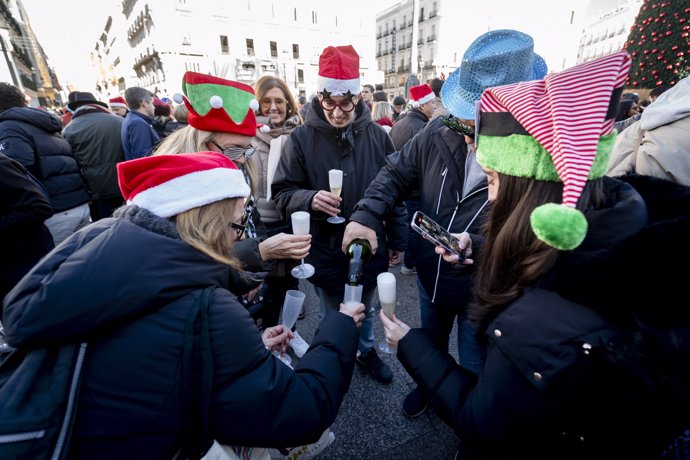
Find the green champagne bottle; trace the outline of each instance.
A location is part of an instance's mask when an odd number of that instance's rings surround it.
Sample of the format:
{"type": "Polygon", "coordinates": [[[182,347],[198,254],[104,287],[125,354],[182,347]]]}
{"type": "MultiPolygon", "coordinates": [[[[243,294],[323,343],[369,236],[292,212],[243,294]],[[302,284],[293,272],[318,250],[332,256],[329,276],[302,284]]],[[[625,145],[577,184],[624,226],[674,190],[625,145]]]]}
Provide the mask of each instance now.
{"type": "Polygon", "coordinates": [[[354,286],[361,284],[361,278],[366,265],[372,257],[372,253],[370,243],[365,239],[354,239],[348,246],[346,250],[346,255],[349,259],[348,282],[349,285],[354,286]]]}

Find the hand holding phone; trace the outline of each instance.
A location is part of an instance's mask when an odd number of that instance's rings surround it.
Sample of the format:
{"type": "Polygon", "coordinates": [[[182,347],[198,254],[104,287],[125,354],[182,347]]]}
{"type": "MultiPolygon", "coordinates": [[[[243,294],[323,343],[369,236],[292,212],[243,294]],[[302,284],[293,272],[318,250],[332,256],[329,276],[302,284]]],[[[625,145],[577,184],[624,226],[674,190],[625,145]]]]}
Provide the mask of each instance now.
{"type": "Polygon", "coordinates": [[[459,245],[459,240],[433,220],[420,211],[416,211],[414,215],[411,224],[412,228],[422,235],[426,239],[430,241],[437,246],[443,247],[448,253],[458,256],[458,262],[465,260],[465,250],[461,249],[459,245]]]}

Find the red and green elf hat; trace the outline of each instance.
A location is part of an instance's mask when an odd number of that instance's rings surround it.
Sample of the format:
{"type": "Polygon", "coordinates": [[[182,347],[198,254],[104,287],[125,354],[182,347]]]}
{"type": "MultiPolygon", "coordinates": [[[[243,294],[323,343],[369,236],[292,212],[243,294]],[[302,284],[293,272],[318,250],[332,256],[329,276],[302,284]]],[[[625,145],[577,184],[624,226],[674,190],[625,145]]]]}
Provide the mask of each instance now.
{"type": "Polygon", "coordinates": [[[245,84],[208,75],[192,72],[186,72],[183,77],[182,85],[184,96],[178,93],[173,98],[175,102],[179,104],[184,103],[189,112],[188,120],[190,125],[196,129],[213,132],[224,132],[252,136],[256,135],[257,124],[254,112],[259,106],[252,87],[245,84]]]}
{"type": "Polygon", "coordinates": [[[477,161],[483,166],[504,174],[544,181],[563,181],[562,204],[548,203],[537,207],[531,214],[530,223],[537,237],[553,247],[563,250],[578,248],[586,236],[588,224],[582,212],[576,209],[577,202],[587,181],[605,176],[609,156],[616,134],[613,129],[617,107],[632,60],[626,51],[622,51],[597,60],[578,65],[560,72],[547,75],[545,79],[489,88],[481,95],[477,145],[477,161]]]}

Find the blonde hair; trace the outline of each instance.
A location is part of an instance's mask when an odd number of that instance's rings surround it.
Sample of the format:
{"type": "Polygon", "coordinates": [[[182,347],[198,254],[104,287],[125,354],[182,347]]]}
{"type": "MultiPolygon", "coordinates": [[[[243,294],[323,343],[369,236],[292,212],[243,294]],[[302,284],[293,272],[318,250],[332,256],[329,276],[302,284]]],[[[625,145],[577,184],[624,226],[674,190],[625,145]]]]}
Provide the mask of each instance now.
{"type": "Polygon", "coordinates": [[[392,110],[389,103],[384,101],[380,101],[374,103],[372,107],[372,120],[375,121],[384,118],[392,119],[392,110]]]}
{"type": "Polygon", "coordinates": [[[243,206],[242,200],[238,198],[231,198],[218,201],[199,207],[194,208],[176,215],[174,219],[180,238],[189,245],[218,262],[227,265],[236,270],[242,270],[242,264],[232,253],[233,239],[231,232],[235,231],[230,226],[237,206],[243,206]]]}
{"type": "MultiPolygon", "coordinates": [[[[170,154],[191,153],[208,151],[207,145],[213,138],[214,133],[197,129],[189,125],[176,130],[165,138],[154,151],[153,155],[170,154]]],[[[257,196],[256,186],[257,182],[257,170],[253,161],[246,160],[244,168],[249,179],[252,195],[257,196]]]]}

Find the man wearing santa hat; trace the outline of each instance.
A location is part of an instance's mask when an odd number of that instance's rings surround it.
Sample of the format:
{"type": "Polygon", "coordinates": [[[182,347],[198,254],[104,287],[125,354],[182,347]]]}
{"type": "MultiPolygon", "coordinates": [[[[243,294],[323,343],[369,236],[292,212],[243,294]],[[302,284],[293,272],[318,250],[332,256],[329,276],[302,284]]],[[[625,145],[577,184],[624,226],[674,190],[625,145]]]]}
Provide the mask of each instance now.
{"type": "MultiPolygon", "coordinates": [[[[312,249],[306,260],[317,269],[310,279],[320,300],[320,317],[324,317],[328,311],[338,311],[347,281],[349,263],[341,248],[345,224],[328,223],[327,218],[338,215],[349,218],[357,201],[362,198],[367,187],[386,162],[387,156],[396,150],[386,132],[373,122],[370,111],[361,96],[359,74],[359,56],[352,46],[328,46],[321,54],[319,64],[317,96],[313,99],[304,124],[295,128],[286,142],[272,184],[272,193],[276,206],[286,217],[297,211],[308,211],[311,216],[312,249]],[[329,191],[329,171],[334,169],[343,171],[342,193],[337,195],[329,191]]],[[[405,247],[406,215],[403,206],[397,206],[376,229],[379,248],[366,265],[360,282],[363,286],[362,302],[368,307],[360,332],[357,362],[379,382],[388,383],[393,377],[391,370],[378,356],[374,348],[373,319],[377,275],[388,270],[389,249],[397,255],[405,247]]]]}
{"type": "Polygon", "coordinates": [[[109,107],[112,111],[115,114],[122,117],[126,117],[128,110],[128,106],[125,99],[120,96],[109,99],[109,107]]]}

